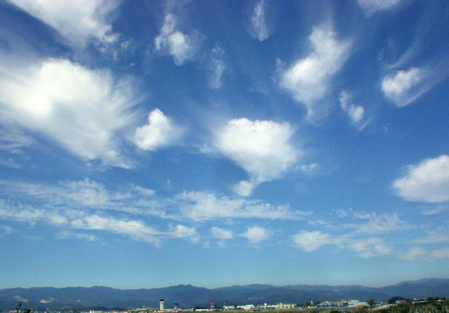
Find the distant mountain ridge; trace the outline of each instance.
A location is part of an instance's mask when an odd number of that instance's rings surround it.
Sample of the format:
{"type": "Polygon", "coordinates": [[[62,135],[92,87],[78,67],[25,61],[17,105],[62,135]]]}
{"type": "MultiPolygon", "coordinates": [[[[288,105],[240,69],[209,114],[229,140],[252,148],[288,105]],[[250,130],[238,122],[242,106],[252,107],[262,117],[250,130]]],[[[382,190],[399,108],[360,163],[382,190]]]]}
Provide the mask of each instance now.
{"type": "Polygon", "coordinates": [[[160,298],[165,299],[166,307],[171,308],[175,302],[182,308],[201,306],[209,306],[211,299],[215,299],[218,306],[229,305],[275,303],[303,303],[312,301],[318,302],[327,300],[331,301],[356,299],[363,300],[373,299],[378,300],[387,300],[396,296],[407,298],[422,297],[449,297],[449,279],[442,279],[433,278],[413,281],[405,281],[395,285],[377,288],[360,286],[296,285],[279,286],[267,285],[240,285],[211,289],[189,285],[181,285],[161,288],[143,289],[117,289],[103,286],[85,287],[69,287],[61,288],[45,287],[0,289],[0,310],[5,311],[14,310],[19,302],[23,302],[23,308],[40,309],[59,309],[118,308],[129,309],[141,307],[158,307],[160,298]]]}

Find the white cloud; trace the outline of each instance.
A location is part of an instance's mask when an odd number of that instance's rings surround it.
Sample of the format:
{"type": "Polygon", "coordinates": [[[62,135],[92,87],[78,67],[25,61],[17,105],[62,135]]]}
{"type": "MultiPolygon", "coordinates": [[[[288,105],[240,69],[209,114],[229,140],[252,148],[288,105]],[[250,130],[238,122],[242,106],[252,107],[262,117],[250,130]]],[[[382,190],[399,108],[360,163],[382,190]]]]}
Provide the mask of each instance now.
{"type": "Polygon", "coordinates": [[[397,194],[408,201],[419,201],[431,203],[439,203],[449,201],[449,156],[443,155],[436,158],[423,160],[419,165],[409,165],[404,176],[398,179],[393,183],[393,187],[397,194]]]}
{"type": "MultiPolygon", "coordinates": [[[[34,139],[30,136],[26,135],[19,129],[14,129],[14,127],[8,128],[6,126],[0,125],[0,151],[4,151],[13,154],[19,154],[23,153],[22,148],[31,146],[36,143],[34,139]]],[[[1,85],[1,79],[0,82],[1,85]]],[[[12,125],[7,125],[10,126],[12,125]]]]}
{"type": "Polygon", "coordinates": [[[0,74],[0,101],[3,105],[1,111],[3,118],[7,118],[21,128],[42,133],[61,145],[73,154],[82,158],[87,161],[96,160],[101,160],[103,164],[124,167],[130,166],[121,153],[119,145],[120,140],[117,136],[128,128],[134,121],[134,117],[130,110],[137,100],[131,89],[132,82],[127,79],[116,80],[108,70],[92,70],[66,60],[56,59],[48,59],[38,65],[25,68],[11,66],[2,68],[0,74]]]}
{"type": "Polygon", "coordinates": [[[410,251],[406,253],[401,255],[401,258],[409,260],[419,260],[431,262],[436,261],[443,259],[449,259],[449,248],[445,248],[430,250],[428,251],[421,247],[413,247],[410,251]]]}
{"type": "Polygon", "coordinates": [[[226,126],[218,130],[217,139],[215,145],[219,152],[233,161],[245,170],[250,175],[250,182],[242,182],[234,188],[241,195],[249,195],[254,187],[263,182],[280,178],[298,159],[300,155],[300,151],[293,146],[291,141],[294,131],[292,127],[287,123],[278,123],[271,121],[251,121],[245,118],[229,120],[226,126]]]}
{"type": "Polygon", "coordinates": [[[346,249],[355,252],[360,256],[364,258],[368,258],[380,255],[386,255],[391,253],[391,247],[381,239],[377,237],[360,238],[356,237],[352,234],[344,235],[333,235],[328,233],[324,233],[320,231],[302,231],[292,236],[293,242],[298,247],[307,252],[315,251],[325,245],[334,245],[342,249],[346,249]]]}
{"type": "Polygon", "coordinates": [[[309,173],[315,170],[319,165],[318,163],[312,163],[310,164],[302,164],[299,168],[302,172],[307,173],[309,173]]]}
{"type": "Polygon", "coordinates": [[[329,234],[318,231],[301,231],[301,232],[292,236],[294,244],[306,252],[310,252],[315,250],[319,248],[324,245],[331,244],[335,244],[337,239],[329,234]]]}
{"type": "Polygon", "coordinates": [[[204,192],[199,192],[192,191],[188,192],[184,192],[176,196],[173,200],[177,201],[183,216],[196,221],[203,221],[224,218],[250,218],[275,219],[298,219],[308,213],[293,211],[286,205],[274,206],[268,203],[264,203],[257,200],[247,200],[244,198],[217,197],[216,195],[204,192]]]}
{"type": "Polygon", "coordinates": [[[401,2],[400,0],[358,0],[358,3],[365,13],[366,16],[370,16],[375,13],[379,11],[392,9],[393,8],[398,4],[402,3],[401,2]]]}
{"type": "Polygon", "coordinates": [[[427,251],[421,247],[413,247],[406,253],[400,255],[401,258],[409,260],[415,260],[424,258],[427,254],[428,255],[427,251]]]}
{"type": "Polygon", "coordinates": [[[212,227],[211,230],[212,236],[220,241],[218,241],[218,246],[222,248],[224,248],[226,245],[226,240],[229,240],[233,238],[234,236],[233,232],[230,230],[223,229],[218,227],[212,227]]]}
{"type": "Polygon", "coordinates": [[[449,248],[444,248],[440,249],[434,250],[430,253],[430,255],[434,260],[445,259],[449,259],[449,248]]]}
{"type": "Polygon", "coordinates": [[[211,230],[213,237],[218,239],[225,240],[232,239],[233,237],[234,236],[232,231],[230,230],[223,229],[218,227],[212,227],[211,230]]]}
{"type": "Polygon", "coordinates": [[[319,101],[325,98],[331,88],[331,82],[334,76],[337,75],[349,55],[351,45],[348,42],[340,41],[336,38],[337,34],[328,26],[314,27],[309,39],[313,49],[310,54],[304,58],[298,60],[291,66],[281,73],[280,87],[288,92],[307,109],[309,119],[313,120],[327,114],[326,109],[319,101]]]}
{"type": "Polygon", "coordinates": [[[103,216],[95,214],[90,214],[71,220],[69,225],[75,229],[96,230],[100,230],[119,234],[128,236],[135,240],[158,244],[160,240],[155,237],[161,233],[146,225],[143,221],[128,219],[119,219],[109,216],[103,216]]]}
{"type": "Polygon", "coordinates": [[[245,180],[243,180],[239,182],[231,187],[231,190],[235,192],[237,194],[244,197],[247,197],[251,195],[255,187],[256,188],[258,184],[258,183],[253,182],[245,180]]]}
{"type": "Polygon", "coordinates": [[[361,129],[365,127],[367,123],[365,119],[365,110],[363,106],[354,104],[352,100],[352,96],[346,91],[342,91],[340,94],[340,104],[342,109],[348,116],[352,124],[358,128],[361,129]]]}
{"type": "Polygon", "coordinates": [[[142,221],[130,219],[119,219],[115,217],[102,215],[95,212],[90,212],[78,209],[56,209],[41,207],[38,209],[28,205],[17,204],[0,200],[0,219],[12,220],[16,221],[25,222],[32,224],[39,223],[45,223],[57,227],[62,227],[67,228],[99,231],[103,231],[117,234],[127,236],[134,240],[142,241],[158,245],[160,241],[157,237],[160,233],[154,229],[146,225],[142,221]]]}
{"type": "Polygon", "coordinates": [[[363,239],[359,239],[349,242],[348,248],[353,251],[357,253],[364,258],[370,258],[379,255],[387,255],[391,253],[391,247],[381,239],[377,237],[371,237],[363,239]]]}
{"type": "Polygon", "coordinates": [[[209,87],[213,89],[218,89],[222,87],[222,79],[223,75],[227,68],[227,66],[224,60],[225,51],[217,45],[211,51],[210,63],[209,65],[211,72],[209,79],[209,87]]]}
{"type": "Polygon", "coordinates": [[[56,185],[29,183],[9,181],[0,181],[1,190],[0,195],[11,197],[19,201],[26,203],[30,202],[45,208],[58,209],[72,209],[76,208],[90,210],[111,210],[135,215],[152,216],[163,218],[168,218],[162,206],[154,197],[154,191],[136,186],[130,186],[119,191],[106,188],[106,186],[98,182],[86,178],[84,181],[66,181],[60,182],[56,185]]]}
{"type": "Polygon", "coordinates": [[[137,128],[133,140],[138,147],[144,150],[153,151],[166,146],[176,143],[181,137],[184,131],[183,129],[175,125],[172,120],[165,115],[158,108],[148,114],[148,124],[144,126],[137,128]]]}
{"type": "Polygon", "coordinates": [[[156,51],[164,55],[171,55],[173,58],[176,65],[182,65],[185,61],[192,60],[195,56],[197,51],[203,40],[203,36],[197,32],[193,32],[189,35],[183,33],[177,29],[177,21],[175,15],[169,13],[165,15],[164,23],[160,31],[160,33],[154,40],[156,51]]]}
{"type": "Polygon", "coordinates": [[[449,241],[449,230],[445,227],[438,227],[440,228],[433,229],[429,231],[428,232],[426,236],[416,239],[412,242],[419,244],[445,243],[449,241]]]}
{"type": "Polygon", "coordinates": [[[256,226],[252,226],[254,227],[249,227],[245,233],[241,235],[248,239],[251,244],[257,244],[263,241],[267,240],[272,236],[272,232],[268,229],[256,226]]]}
{"type": "Polygon", "coordinates": [[[407,105],[414,101],[422,94],[428,90],[422,84],[426,77],[427,76],[424,70],[414,67],[405,72],[401,70],[391,75],[388,75],[383,78],[381,86],[386,98],[395,103],[398,107],[402,107],[407,105]]]}
{"type": "Polygon", "coordinates": [[[370,214],[364,214],[366,215],[355,214],[355,217],[361,219],[368,220],[367,223],[352,225],[355,229],[354,233],[359,234],[371,234],[386,233],[394,231],[403,230],[409,228],[409,225],[402,221],[396,213],[391,215],[387,214],[383,214],[379,215],[374,213],[370,214]]]}
{"type": "Polygon", "coordinates": [[[59,233],[58,236],[61,239],[72,239],[81,240],[92,241],[99,240],[97,239],[99,238],[94,235],[82,233],[80,233],[69,231],[63,231],[59,233]]]}
{"type": "Polygon", "coordinates": [[[259,41],[263,41],[269,38],[270,32],[267,24],[266,17],[267,12],[266,12],[268,5],[266,0],[261,0],[256,3],[252,12],[251,19],[251,23],[250,32],[251,36],[259,40],[259,41]]]}
{"type": "Polygon", "coordinates": [[[192,243],[196,243],[199,241],[199,237],[197,236],[197,232],[195,227],[189,227],[182,225],[176,225],[172,231],[171,230],[171,235],[176,238],[184,238],[189,239],[192,243]]]}
{"type": "Polygon", "coordinates": [[[8,0],[26,12],[50,26],[60,33],[65,40],[71,44],[78,47],[84,47],[90,39],[94,39],[104,44],[111,43],[117,39],[117,35],[112,32],[112,27],[110,23],[114,12],[120,3],[119,1],[111,0],[81,0],[79,1],[65,0],[54,1],[50,0],[42,0],[38,1],[30,0],[8,0]]]}
{"type": "Polygon", "coordinates": [[[12,233],[13,232],[13,228],[7,225],[0,225],[0,231],[3,233],[1,234],[0,235],[5,234],[7,235],[12,233]]]}

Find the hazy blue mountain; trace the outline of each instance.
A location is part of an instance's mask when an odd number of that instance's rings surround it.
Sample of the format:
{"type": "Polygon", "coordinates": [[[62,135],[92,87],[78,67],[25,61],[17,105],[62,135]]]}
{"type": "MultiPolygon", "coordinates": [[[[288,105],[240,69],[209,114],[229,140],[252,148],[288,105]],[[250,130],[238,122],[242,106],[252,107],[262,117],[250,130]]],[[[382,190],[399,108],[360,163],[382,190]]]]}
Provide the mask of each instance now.
{"type": "Polygon", "coordinates": [[[210,305],[211,299],[215,299],[217,306],[225,305],[276,303],[303,303],[312,301],[317,302],[327,300],[357,299],[362,300],[374,299],[379,300],[387,300],[395,296],[400,296],[405,298],[422,297],[449,297],[449,279],[421,279],[423,280],[401,282],[395,285],[378,288],[359,286],[293,285],[283,286],[257,285],[234,286],[210,289],[188,285],[181,285],[162,288],[125,290],[99,286],[89,287],[73,287],[59,288],[47,287],[25,288],[13,288],[0,290],[0,310],[7,311],[15,309],[19,302],[23,303],[22,308],[40,309],[85,308],[121,308],[128,309],[140,307],[159,307],[159,299],[164,298],[167,309],[173,307],[176,302],[182,308],[210,305]]]}

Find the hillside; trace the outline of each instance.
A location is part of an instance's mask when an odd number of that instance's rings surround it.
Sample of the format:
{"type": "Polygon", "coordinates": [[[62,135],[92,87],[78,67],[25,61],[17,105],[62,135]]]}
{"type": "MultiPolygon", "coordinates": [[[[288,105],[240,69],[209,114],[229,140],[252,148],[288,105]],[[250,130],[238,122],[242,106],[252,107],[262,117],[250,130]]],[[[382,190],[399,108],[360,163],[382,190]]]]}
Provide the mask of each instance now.
{"type": "Polygon", "coordinates": [[[129,309],[139,307],[158,307],[158,302],[161,298],[165,299],[166,307],[172,307],[174,303],[179,303],[180,307],[208,306],[211,299],[215,299],[218,306],[224,305],[278,303],[302,303],[310,301],[318,302],[326,300],[356,299],[363,300],[373,299],[380,300],[387,300],[392,297],[399,296],[406,298],[417,297],[449,297],[449,279],[421,279],[423,280],[401,282],[395,285],[378,288],[358,286],[296,285],[283,286],[259,285],[234,286],[221,288],[210,289],[188,285],[181,285],[162,288],[125,290],[99,286],[89,287],[73,287],[59,288],[47,287],[25,288],[13,288],[0,290],[0,310],[7,311],[13,310],[21,301],[24,308],[38,309],[89,308],[118,308],[129,309]]]}

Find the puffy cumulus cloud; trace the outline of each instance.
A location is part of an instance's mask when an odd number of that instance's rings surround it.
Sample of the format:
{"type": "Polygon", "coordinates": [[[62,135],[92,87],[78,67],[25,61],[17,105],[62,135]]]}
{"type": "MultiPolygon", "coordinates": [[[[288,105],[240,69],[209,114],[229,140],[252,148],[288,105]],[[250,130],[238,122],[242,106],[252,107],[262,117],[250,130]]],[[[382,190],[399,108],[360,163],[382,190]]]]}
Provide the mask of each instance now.
{"type": "Polygon", "coordinates": [[[183,216],[196,221],[203,221],[224,218],[247,218],[278,219],[298,219],[307,214],[299,211],[293,211],[286,205],[274,206],[268,203],[264,203],[257,200],[247,200],[244,198],[217,197],[216,195],[204,192],[189,191],[181,193],[176,196],[174,200],[177,201],[183,216]]]}
{"type": "Polygon", "coordinates": [[[159,35],[154,40],[155,46],[155,50],[164,55],[168,55],[172,56],[176,65],[181,65],[186,61],[191,60],[195,57],[196,53],[202,42],[204,36],[197,32],[192,32],[188,35],[183,33],[177,29],[177,21],[176,16],[168,12],[165,16],[164,22],[159,35]]]}
{"type": "Polygon", "coordinates": [[[330,26],[314,27],[309,39],[312,48],[309,55],[294,62],[289,68],[281,71],[279,86],[288,92],[307,109],[309,121],[319,118],[323,115],[327,114],[324,103],[320,102],[328,94],[332,79],[340,70],[349,56],[351,44],[337,39],[337,35],[330,26]]]}
{"type": "Polygon", "coordinates": [[[421,247],[414,247],[410,249],[410,251],[402,255],[401,254],[401,258],[409,260],[419,260],[431,262],[436,261],[443,259],[449,259],[449,248],[444,248],[431,250],[427,250],[421,247]]]}
{"type": "Polygon", "coordinates": [[[116,40],[118,36],[113,33],[111,24],[113,13],[119,5],[121,1],[111,0],[83,0],[79,1],[63,0],[59,1],[45,0],[36,1],[34,0],[7,0],[54,29],[69,43],[78,47],[84,47],[91,38],[105,44],[110,43],[116,40]]]}
{"type": "Polygon", "coordinates": [[[181,127],[176,126],[173,121],[157,108],[148,114],[148,124],[141,127],[137,128],[133,139],[134,143],[140,148],[144,150],[154,151],[156,149],[170,145],[174,143],[180,139],[184,131],[181,127]]]}
{"type": "Polygon", "coordinates": [[[363,10],[366,16],[370,16],[375,13],[379,11],[392,9],[393,8],[402,1],[398,0],[358,0],[358,3],[363,10]]]}
{"type": "Polygon", "coordinates": [[[400,70],[393,74],[388,75],[384,77],[382,81],[381,86],[386,98],[392,102],[399,107],[403,107],[417,99],[420,95],[427,90],[420,84],[425,80],[427,75],[424,70],[414,67],[413,67],[406,71],[400,70]]]}
{"type": "Polygon", "coordinates": [[[225,240],[232,239],[234,235],[232,231],[230,230],[228,230],[217,227],[215,227],[215,226],[211,228],[211,232],[213,237],[218,239],[225,240]]]}
{"type": "Polygon", "coordinates": [[[170,233],[174,238],[184,238],[189,240],[193,243],[197,243],[199,241],[199,237],[197,236],[197,232],[195,227],[189,227],[182,225],[175,225],[177,226],[173,227],[170,233]]]}
{"type": "Polygon", "coordinates": [[[319,248],[324,245],[336,243],[336,239],[332,236],[330,234],[324,233],[320,231],[301,231],[301,232],[292,236],[294,244],[306,252],[310,252],[315,250],[319,248]]]}
{"type": "Polygon", "coordinates": [[[230,230],[223,229],[218,227],[212,227],[211,229],[211,233],[214,238],[219,240],[218,242],[218,246],[222,248],[226,247],[226,240],[229,240],[233,238],[234,236],[233,232],[230,230]]]}
{"type": "Polygon", "coordinates": [[[363,106],[354,104],[352,100],[352,96],[346,91],[341,91],[339,100],[342,110],[346,113],[350,120],[352,124],[359,129],[363,129],[367,124],[365,117],[365,110],[363,106]]]}
{"type": "Polygon", "coordinates": [[[269,38],[270,32],[267,22],[267,11],[268,5],[267,0],[261,0],[256,2],[251,14],[250,19],[250,23],[249,32],[252,37],[259,40],[259,41],[263,41],[269,38]]]}
{"type": "Polygon", "coordinates": [[[419,201],[431,203],[440,203],[449,201],[449,193],[447,192],[449,189],[449,156],[443,154],[441,157],[426,159],[417,165],[410,165],[406,168],[406,172],[404,176],[396,180],[393,184],[393,188],[399,196],[409,201],[419,201]]]}
{"type": "Polygon", "coordinates": [[[0,97],[2,118],[13,122],[14,126],[31,131],[36,131],[45,135],[61,145],[73,154],[78,156],[87,161],[100,160],[103,164],[121,167],[126,167],[130,166],[121,153],[119,144],[120,140],[119,135],[134,123],[134,116],[131,112],[131,108],[137,101],[131,87],[132,83],[129,79],[116,80],[108,70],[92,70],[66,60],[58,59],[48,59],[37,65],[22,68],[13,66],[9,67],[3,66],[0,72],[0,97]]]}
{"type": "Polygon", "coordinates": [[[267,240],[272,236],[272,232],[269,230],[265,228],[256,226],[251,227],[247,228],[247,231],[243,234],[241,235],[246,238],[247,238],[251,245],[252,244],[257,244],[263,241],[267,240]]]}
{"type": "Polygon", "coordinates": [[[291,142],[294,130],[288,123],[278,123],[271,121],[251,121],[245,118],[229,120],[226,126],[218,130],[215,145],[217,149],[221,154],[235,162],[239,166],[243,168],[250,176],[250,180],[241,182],[234,188],[237,193],[244,196],[250,195],[254,187],[263,182],[280,178],[299,158],[300,152],[291,142]]]}

